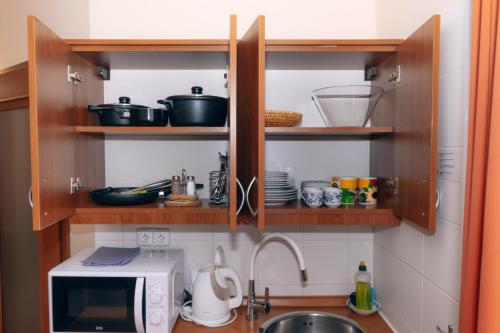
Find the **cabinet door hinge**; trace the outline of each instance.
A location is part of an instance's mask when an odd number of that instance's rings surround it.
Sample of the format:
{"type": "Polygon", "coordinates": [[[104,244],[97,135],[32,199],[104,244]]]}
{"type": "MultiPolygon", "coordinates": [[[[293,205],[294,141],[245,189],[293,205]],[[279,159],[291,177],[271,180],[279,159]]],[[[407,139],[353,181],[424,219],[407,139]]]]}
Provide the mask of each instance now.
{"type": "Polygon", "coordinates": [[[391,73],[392,74],[388,77],[388,81],[393,83],[393,85],[396,85],[400,83],[401,81],[401,69],[400,65],[398,65],[395,72],[391,73]]]}
{"type": "Polygon", "coordinates": [[[109,68],[102,66],[96,66],[96,74],[103,80],[110,80],[110,72],[109,68]]]}
{"type": "Polygon", "coordinates": [[[374,66],[367,68],[365,70],[364,80],[367,81],[373,81],[377,75],[377,68],[374,66]]]}
{"type": "Polygon", "coordinates": [[[72,84],[77,85],[85,80],[84,79],[84,78],[80,73],[72,71],[71,65],[68,65],[67,68],[67,81],[70,83],[74,83],[72,84]]]}
{"type": "Polygon", "coordinates": [[[84,182],[78,177],[71,177],[70,180],[70,193],[73,194],[80,191],[82,187],[85,187],[85,182],[84,182]]]}
{"type": "Polygon", "coordinates": [[[396,195],[398,194],[399,184],[399,179],[396,177],[390,177],[390,178],[385,180],[385,184],[391,191],[394,195],[396,195]]]}

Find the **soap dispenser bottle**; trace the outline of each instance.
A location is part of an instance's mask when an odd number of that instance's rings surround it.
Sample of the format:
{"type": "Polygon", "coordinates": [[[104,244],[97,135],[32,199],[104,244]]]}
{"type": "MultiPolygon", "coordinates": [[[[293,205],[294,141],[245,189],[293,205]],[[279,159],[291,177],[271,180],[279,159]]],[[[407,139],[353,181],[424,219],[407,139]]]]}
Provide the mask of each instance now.
{"type": "Polygon", "coordinates": [[[370,291],[371,287],[371,275],[368,271],[364,261],[360,261],[359,268],[355,276],[356,296],[356,308],[363,310],[371,310],[372,308],[370,291]]]}

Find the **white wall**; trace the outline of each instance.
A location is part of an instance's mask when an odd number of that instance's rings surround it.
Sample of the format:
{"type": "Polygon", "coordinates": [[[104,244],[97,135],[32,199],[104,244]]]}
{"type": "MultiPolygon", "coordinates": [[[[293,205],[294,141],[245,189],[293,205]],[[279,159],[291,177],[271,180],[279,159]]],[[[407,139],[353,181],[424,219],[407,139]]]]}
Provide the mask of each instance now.
{"type": "Polygon", "coordinates": [[[399,228],[376,230],[374,240],[374,280],[384,307],[383,314],[398,332],[419,333],[428,333],[437,332],[436,325],[444,329],[451,323],[458,332],[458,318],[461,260],[462,220],[464,188],[464,159],[466,155],[466,121],[468,101],[468,70],[470,26],[470,0],[426,0],[417,2],[409,0],[379,0],[377,7],[377,34],[381,37],[406,37],[433,14],[441,14],[441,56],[439,138],[439,148],[453,149],[462,158],[462,174],[453,180],[443,176],[439,176],[439,183],[441,202],[438,210],[437,233],[433,236],[428,236],[408,225],[404,224],[399,228]]]}
{"type": "Polygon", "coordinates": [[[90,28],[91,38],[228,38],[229,14],[238,14],[238,35],[241,36],[258,14],[266,15],[266,38],[369,38],[375,35],[376,0],[352,0],[348,2],[341,0],[315,0],[305,1],[269,0],[243,1],[219,0],[214,1],[194,0],[175,1],[153,0],[144,0],[139,3],[133,0],[90,0],[90,28]]]}
{"type": "Polygon", "coordinates": [[[27,60],[27,15],[35,15],[60,36],[66,38],[87,38],[89,35],[89,5],[88,0],[73,0],[69,1],[63,0],[0,0],[0,45],[2,45],[2,50],[0,53],[0,69],[22,62],[27,60]]]}

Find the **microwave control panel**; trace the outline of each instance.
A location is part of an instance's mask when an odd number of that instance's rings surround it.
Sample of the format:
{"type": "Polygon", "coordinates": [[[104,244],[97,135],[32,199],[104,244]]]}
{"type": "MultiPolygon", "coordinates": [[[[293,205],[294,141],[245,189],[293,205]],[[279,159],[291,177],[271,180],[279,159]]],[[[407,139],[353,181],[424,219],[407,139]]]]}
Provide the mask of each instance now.
{"type": "Polygon", "coordinates": [[[146,281],[146,313],[145,317],[146,322],[145,325],[147,333],[166,332],[170,332],[170,328],[168,326],[170,321],[169,318],[168,299],[167,295],[169,291],[168,288],[168,276],[163,274],[152,274],[147,276],[146,281]]]}

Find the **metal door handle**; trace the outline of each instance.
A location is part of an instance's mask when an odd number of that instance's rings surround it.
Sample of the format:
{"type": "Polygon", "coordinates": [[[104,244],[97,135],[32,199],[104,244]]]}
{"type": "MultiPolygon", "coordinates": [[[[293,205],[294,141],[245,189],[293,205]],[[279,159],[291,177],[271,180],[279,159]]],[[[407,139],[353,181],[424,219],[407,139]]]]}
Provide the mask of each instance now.
{"type": "Polygon", "coordinates": [[[241,192],[242,196],[242,200],[237,210],[236,215],[239,215],[245,203],[245,192],[243,187],[241,183],[237,178],[236,181],[241,192]]]}
{"type": "Polygon", "coordinates": [[[258,213],[258,209],[254,210],[256,211],[253,210],[249,201],[250,193],[251,189],[257,178],[254,176],[247,189],[246,194],[246,203],[251,215],[255,218],[256,217],[258,213]]]}
{"type": "Polygon", "coordinates": [[[436,198],[435,207],[438,208],[440,204],[440,193],[439,188],[440,187],[436,186],[436,198]]]}
{"type": "Polygon", "coordinates": [[[32,197],[32,187],[30,186],[28,193],[28,200],[31,207],[32,208],[34,207],[32,197]]]}

